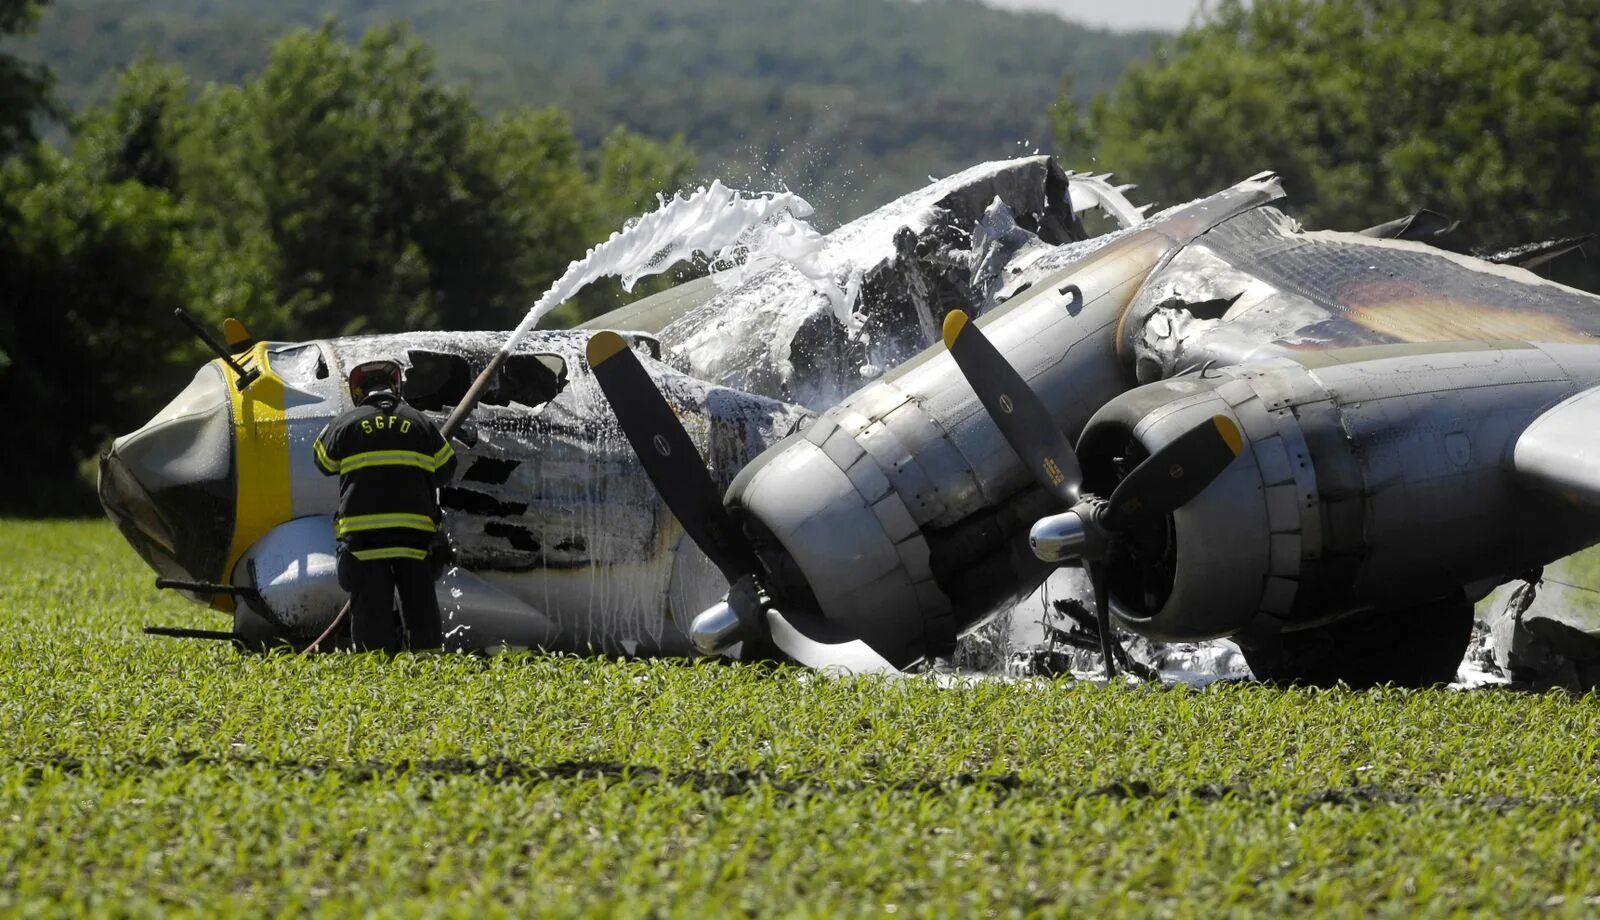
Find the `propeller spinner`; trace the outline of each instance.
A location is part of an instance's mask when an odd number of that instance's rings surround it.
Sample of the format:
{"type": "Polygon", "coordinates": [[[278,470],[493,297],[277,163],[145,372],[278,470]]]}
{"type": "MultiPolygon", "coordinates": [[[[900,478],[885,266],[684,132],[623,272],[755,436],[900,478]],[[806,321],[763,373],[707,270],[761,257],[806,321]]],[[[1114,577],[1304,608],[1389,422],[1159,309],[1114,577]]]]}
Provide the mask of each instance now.
{"type": "Polygon", "coordinates": [[[625,340],[615,332],[601,331],[589,339],[586,355],[596,378],[647,475],[684,530],[728,580],[731,588],[724,600],[695,617],[690,636],[701,651],[713,655],[740,641],[768,639],[783,653],[804,666],[862,673],[890,673],[899,670],[864,642],[833,621],[802,611],[779,612],[761,583],[761,568],[753,547],[728,512],[696,446],[625,340]]]}
{"type": "Polygon", "coordinates": [[[1220,414],[1190,429],[1145,459],[1116,486],[1109,499],[1081,493],[1081,469],[1076,455],[1037,394],[961,310],[951,311],[946,317],[942,334],[947,348],[1008,443],[1024,461],[1039,485],[1070,509],[1038,520],[1030,531],[1031,548],[1040,560],[1061,564],[1080,559],[1087,569],[1094,592],[1097,620],[1108,677],[1115,674],[1105,567],[1108,559],[1123,551],[1129,535],[1144,525],[1167,515],[1199,495],[1242,451],[1242,438],[1234,421],[1220,414]]]}

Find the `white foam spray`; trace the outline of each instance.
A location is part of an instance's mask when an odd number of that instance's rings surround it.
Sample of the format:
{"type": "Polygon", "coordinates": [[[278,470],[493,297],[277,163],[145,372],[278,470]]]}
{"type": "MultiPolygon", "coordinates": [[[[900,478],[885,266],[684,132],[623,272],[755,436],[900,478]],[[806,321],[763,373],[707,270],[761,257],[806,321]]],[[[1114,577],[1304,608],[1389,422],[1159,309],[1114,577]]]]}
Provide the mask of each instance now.
{"type": "Polygon", "coordinates": [[[780,252],[804,253],[807,235],[822,239],[802,221],[814,213],[810,203],[791,193],[753,193],[726,187],[718,180],[688,195],[675,195],[669,201],[658,194],[659,209],[634,219],[570,265],[560,278],[538,299],[501,348],[501,353],[509,355],[523,336],[547,314],[594,281],[607,276],[620,276],[624,289],[630,291],[639,279],[657,274],[699,254],[709,257],[713,264],[734,264],[744,254],[763,251],[770,243],[780,252]]]}
{"type": "Polygon", "coordinates": [[[836,318],[852,338],[857,337],[865,318],[855,310],[859,298],[863,274],[861,268],[832,264],[824,252],[827,239],[805,221],[789,215],[784,215],[766,227],[770,227],[753,245],[734,254],[736,258],[711,264],[715,282],[722,291],[732,291],[764,271],[785,263],[808,282],[812,290],[826,299],[836,318]]]}

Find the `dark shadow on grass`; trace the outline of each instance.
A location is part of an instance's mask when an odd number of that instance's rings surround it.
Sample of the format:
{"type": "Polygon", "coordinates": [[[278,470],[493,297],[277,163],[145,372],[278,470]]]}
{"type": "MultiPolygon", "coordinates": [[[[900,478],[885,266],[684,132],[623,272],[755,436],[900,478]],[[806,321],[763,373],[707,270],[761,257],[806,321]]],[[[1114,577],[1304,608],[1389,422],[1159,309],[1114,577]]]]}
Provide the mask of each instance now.
{"type": "Polygon", "coordinates": [[[123,775],[195,767],[228,770],[252,770],[317,777],[332,777],[353,785],[408,779],[472,778],[494,784],[534,785],[575,781],[605,780],[636,787],[660,784],[735,796],[762,789],[797,795],[897,792],[912,796],[941,795],[974,788],[1000,798],[1049,798],[1063,802],[1097,799],[1170,802],[1173,808],[1231,801],[1271,805],[1285,803],[1298,810],[1419,805],[1471,808],[1501,813],[1532,807],[1580,808],[1600,811],[1600,797],[1554,796],[1449,795],[1369,786],[1354,786],[1293,795],[1243,785],[1201,784],[1189,787],[1157,787],[1138,779],[1089,787],[1024,778],[1014,774],[959,774],[913,781],[827,780],[815,775],[781,775],[764,771],[666,770],[646,765],[604,761],[571,761],[534,765],[507,759],[449,759],[346,763],[283,761],[254,757],[221,757],[192,753],[163,758],[113,761],[88,761],[72,757],[49,757],[11,762],[22,770],[27,785],[38,785],[53,775],[123,775]]]}

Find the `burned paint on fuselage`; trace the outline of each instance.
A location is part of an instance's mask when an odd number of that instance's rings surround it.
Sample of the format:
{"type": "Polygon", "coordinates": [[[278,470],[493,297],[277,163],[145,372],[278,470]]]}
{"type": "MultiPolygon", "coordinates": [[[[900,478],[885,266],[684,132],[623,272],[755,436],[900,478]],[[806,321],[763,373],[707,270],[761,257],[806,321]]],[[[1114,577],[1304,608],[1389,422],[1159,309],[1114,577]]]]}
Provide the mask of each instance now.
{"type": "Polygon", "coordinates": [[[1523,269],[1492,263],[1418,243],[1330,231],[1306,231],[1274,207],[1266,204],[1235,216],[1200,236],[1156,276],[1131,309],[1125,340],[1135,358],[1141,383],[1213,362],[1227,365],[1276,354],[1384,344],[1495,340],[1592,344],[1600,330],[1600,297],[1551,282],[1523,269]]]}

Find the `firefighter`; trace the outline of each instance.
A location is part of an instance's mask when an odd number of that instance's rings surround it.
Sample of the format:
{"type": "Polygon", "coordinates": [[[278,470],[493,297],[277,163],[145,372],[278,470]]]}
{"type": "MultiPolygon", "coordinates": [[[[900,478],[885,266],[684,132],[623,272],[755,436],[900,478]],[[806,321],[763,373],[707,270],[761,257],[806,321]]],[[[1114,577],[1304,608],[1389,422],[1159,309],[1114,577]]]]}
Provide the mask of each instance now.
{"type": "Polygon", "coordinates": [[[338,542],[338,581],[349,594],[353,645],[359,651],[390,651],[436,649],[442,645],[442,628],[434,581],[441,570],[439,555],[449,550],[439,531],[441,517],[436,490],[449,481],[457,462],[453,451],[433,423],[399,397],[400,366],[385,360],[364,363],[351,371],[348,380],[355,407],[336,418],[319,435],[314,445],[315,464],[326,475],[339,475],[340,500],[335,525],[338,542]],[[403,617],[396,618],[394,601],[397,590],[403,617]]]}

